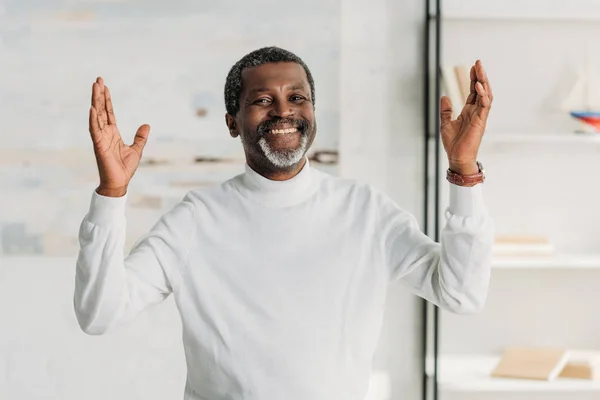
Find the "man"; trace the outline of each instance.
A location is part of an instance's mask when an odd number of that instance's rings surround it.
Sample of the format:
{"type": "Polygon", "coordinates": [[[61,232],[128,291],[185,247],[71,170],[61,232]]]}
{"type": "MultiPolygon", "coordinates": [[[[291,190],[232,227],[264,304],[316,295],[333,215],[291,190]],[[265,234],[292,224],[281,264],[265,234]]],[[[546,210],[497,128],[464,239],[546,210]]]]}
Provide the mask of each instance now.
{"type": "Polygon", "coordinates": [[[314,82],[308,67],[294,54],[275,47],[259,49],[243,57],[229,72],[225,85],[226,122],[231,136],[241,138],[247,161],[245,172],[211,189],[189,191],[183,200],[161,218],[124,259],[125,211],[128,185],[137,168],[150,131],[147,125],[140,126],[130,147],[124,144],[118,131],[110,93],[100,77],[94,84],[89,123],[101,182],[92,196],[90,208],[81,225],[74,304],[79,324],[88,334],[101,334],[132,319],[143,310],[173,294],[182,319],[184,346],[188,370],[184,399],[221,400],[276,399],[297,400],[362,400],[367,392],[371,363],[380,331],[388,282],[401,281],[414,293],[454,313],[477,312],[484,304],[488,286],[493,228],[481,196],[482,175],[476,156],[492,100],[491,88],[480,61],[471,68],[471,93],[458,120],[452,120],[450,99],[441,98],[442,141],[449,158],[450,199],[440,245],[421,233],[414,217],[372,187],[328,175],[310,167],[306,154],[316,135],[314,82]]]}

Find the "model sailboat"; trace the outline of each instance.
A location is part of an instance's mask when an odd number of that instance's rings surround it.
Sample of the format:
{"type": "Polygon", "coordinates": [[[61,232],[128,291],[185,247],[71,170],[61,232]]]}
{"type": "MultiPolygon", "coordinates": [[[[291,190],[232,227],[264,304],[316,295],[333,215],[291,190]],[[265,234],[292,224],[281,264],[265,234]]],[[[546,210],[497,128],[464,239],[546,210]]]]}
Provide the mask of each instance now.
{"type": "Polygon", "coordinates": [[[598,75],[593,72],[588,61],[586,62],[584,70],[580,75],[563,103],[561,108],[565,111],[569,112],[571,116],[582,122],[582,131],[600,133],[600,80],[598,80],[598,75]]]}

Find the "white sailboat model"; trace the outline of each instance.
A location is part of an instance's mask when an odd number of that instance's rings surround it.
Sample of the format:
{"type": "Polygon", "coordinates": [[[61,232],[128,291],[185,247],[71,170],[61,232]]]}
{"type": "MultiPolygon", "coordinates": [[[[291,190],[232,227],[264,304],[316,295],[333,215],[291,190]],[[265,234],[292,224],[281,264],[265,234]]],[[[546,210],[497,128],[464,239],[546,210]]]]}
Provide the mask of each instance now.
{"type": "Polygon", "coordinates": [[[570,113],[570,115],[582,122],[582,131],[600,133],[600,80],[596,71],[592,71],[590,63],[586,61],[584,70],[579,75],[574,85],[566,98],[561,105],[561,109],[570,113]]]}

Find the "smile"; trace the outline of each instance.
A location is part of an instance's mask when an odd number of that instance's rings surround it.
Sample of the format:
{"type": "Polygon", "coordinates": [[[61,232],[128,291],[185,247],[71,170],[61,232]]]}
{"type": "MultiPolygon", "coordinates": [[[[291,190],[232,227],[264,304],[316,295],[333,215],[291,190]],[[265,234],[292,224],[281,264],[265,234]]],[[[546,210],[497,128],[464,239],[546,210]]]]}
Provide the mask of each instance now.
{"type": "Polygon", "coordinates": [[[287,134],[296,132],[299,130],[296,128],[290,128],[288,129],[274,129],[269,131],[269,133],[276,134],[287,134]]]}

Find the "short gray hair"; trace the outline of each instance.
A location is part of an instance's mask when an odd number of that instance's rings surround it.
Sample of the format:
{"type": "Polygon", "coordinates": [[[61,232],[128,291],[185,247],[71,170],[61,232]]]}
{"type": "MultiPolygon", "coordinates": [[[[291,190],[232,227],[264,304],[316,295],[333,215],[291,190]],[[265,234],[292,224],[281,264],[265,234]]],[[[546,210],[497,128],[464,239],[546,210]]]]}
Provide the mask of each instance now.
{"type": "Polygon", "coordinates": [[[224,93],[226,110],[229,115],[236,116],[240,108],[240,99],[243,81],[242,74],[245,69],[258,66],[269,63],[288,62],[293,62],[301,65],[304,69],[310,86],[312,103],[315,104],[315,94],[314,81],[311,73],[309,69],[302,59],[289,51],[276,47],[265,47],[254,51],[246,55],[235,64],[233,66],[227,75],[224,93]]]}

